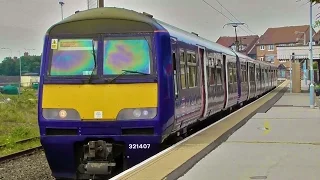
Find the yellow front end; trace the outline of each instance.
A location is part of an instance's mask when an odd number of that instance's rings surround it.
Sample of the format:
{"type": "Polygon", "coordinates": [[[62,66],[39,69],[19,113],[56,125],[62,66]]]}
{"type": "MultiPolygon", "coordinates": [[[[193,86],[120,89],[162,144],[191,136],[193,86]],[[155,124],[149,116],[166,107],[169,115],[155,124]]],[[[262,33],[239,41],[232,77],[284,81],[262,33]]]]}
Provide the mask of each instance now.
{"type": "Polygon", "coordinates": [[[157,108],[158,103],[157,98],[158,90],[157,83],[140,83],[136,84],[97,84],[75,85],[64,84],[60,85],[50,84],[44,84],[43,89],[42,109],[75,109],[79,114],[81,120],[91,121],[94,120],[109,121],[116,120],[118,115],[121,110],[131,108],[157,108]],[[102,117],[96,118],[98,112],[100,112],[102,117]]]}

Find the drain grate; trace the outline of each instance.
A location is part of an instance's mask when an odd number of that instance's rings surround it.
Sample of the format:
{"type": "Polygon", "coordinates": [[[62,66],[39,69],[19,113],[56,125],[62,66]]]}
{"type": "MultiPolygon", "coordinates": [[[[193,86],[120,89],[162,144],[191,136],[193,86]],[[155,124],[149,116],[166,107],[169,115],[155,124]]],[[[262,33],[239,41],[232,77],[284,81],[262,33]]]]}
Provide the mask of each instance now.
{"type": "Polygon", "coordinates": [[[293,107],[293,105],[275,105],[272,107],[293,107]]]}
{"type": "Polygon", "coordinates": [[[272,107],[297,107],[308,108],[311,106],[301,106],[287,105],[275,105],[272,107]]]}
{"type": "Polygon", "coordinates": [[[254,177],[250,177],[250,179],[267,179],[267,176],[252,176],[254,177]]]}

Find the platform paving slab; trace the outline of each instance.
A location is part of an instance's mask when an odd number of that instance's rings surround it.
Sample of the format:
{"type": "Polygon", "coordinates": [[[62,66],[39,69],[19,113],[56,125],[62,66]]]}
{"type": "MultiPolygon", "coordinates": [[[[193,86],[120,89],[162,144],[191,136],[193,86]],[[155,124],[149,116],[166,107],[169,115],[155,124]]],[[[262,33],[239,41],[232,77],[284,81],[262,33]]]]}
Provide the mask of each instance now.
{"type": "Polygon", "coordinates": [[[241,128],[229,137],[227,141],[214,150],[199,162],[183,176],[178,180],[195,180],[193,179],[210,180],[216,179],[223,180],[249,180],[253,179],[282,180],[307,180],[320,179],[320,110],[316,108],[312,109],[309,106],[309,97],[307,93],[286,93],[270,110],[265,113],[259,113],[254,116],[241,128]]]}

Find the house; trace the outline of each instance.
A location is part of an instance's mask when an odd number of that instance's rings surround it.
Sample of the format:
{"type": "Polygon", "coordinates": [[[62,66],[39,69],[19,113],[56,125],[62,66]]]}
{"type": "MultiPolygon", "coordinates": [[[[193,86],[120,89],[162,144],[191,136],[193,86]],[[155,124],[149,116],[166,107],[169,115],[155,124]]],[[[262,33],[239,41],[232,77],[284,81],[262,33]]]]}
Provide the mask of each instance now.
{"type": "MultiPolygon", "coordinates": [[[[277,47],[284,47],[302,45],[307,45],[309,41],[309,25],[304,25],[300,26],[290,26],[284,27],[268,28],[264,34],[260,37],[256,45],[257,57],[258,60],[271,62],[279,66],[280,64],[284,63],[285,68],[286,67],[290,67],[289,66],[290,61],[280,62],[277,58],[277,47]]],[[[313,36],[315,33],[314,28],[313,30],[313,36]]]]}
{"type": "MultiPolygon", "coordinates": [[[[254,35],[250,36],[238,36],[239,46],[239,51],[244,54],[254,59],[256,59],[256,50],[255,45],[259,38],[259,36],[257,35],[254,35]]],[[[231,48],[234,50],[236,50],[236,44],[235,46],[236,37],[232,37],[225,36],[221,37],[215,42],[226,47],[231,48]]]]}
{"type": "Polygon", "coordinates": [[[314,33],[313,40],[314,40],[316,45],[319,45],[320,43],[320,29],[315,35],[314,33]]]}

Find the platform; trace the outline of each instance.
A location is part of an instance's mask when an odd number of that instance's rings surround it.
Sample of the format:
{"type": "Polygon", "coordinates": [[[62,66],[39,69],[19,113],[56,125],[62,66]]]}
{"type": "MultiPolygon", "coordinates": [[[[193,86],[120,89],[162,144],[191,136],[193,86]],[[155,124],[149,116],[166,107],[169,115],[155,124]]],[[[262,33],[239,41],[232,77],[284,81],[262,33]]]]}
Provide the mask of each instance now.
{"type": "MultiPolygon", "coordinates": [[[[258,112],[267,112],[275,102],[285,93],[290,81],[285,81],[275,89],[257,100],[236,111],[204,129],[192,135],[178,143],[150,158],[112,178],[109,180],[163,180],[177,179],[185,173],[210,152],[214,153],[216,148],[223,142],[226,141],[229,136],[243,125],[258,112]]],[[[197,175],[197,164],[184,178],[195,179],[199,179],[199,175],[197,175]]],[[[211,167],[207,167],[208,171],[213,172],[211,167]]],[[[214,179],[209,173],[207,178],[214,179]]],[[[232,169],[226,168],[226,172],[232,169]]],[[[204,177],[206,174],[202,174],[204,177]]]]}
{"type": "Polygon", "coordinates": [[[309,106],[309,93],[291,93],[289,91],[269,110],[265,113],[258,113],[254,116],[242,127],[229,137],[229,139],[214,150],[194,166],[183,176],[178,180],[192,180],[196,179],[207,180],[217,179],[222,180],[245,180],[256,179],[279,180],[316,180],[320,179],[320,110],[316,108],[312,110],[309,106]]]}

